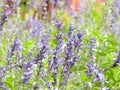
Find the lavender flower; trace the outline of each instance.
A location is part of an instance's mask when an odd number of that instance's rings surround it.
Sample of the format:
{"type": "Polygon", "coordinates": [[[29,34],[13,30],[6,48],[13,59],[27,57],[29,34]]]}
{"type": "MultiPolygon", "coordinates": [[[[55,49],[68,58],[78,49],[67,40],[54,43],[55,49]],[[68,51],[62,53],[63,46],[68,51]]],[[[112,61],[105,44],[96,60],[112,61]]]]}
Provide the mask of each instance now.
{"type": "Polygon", "coordinates": [[[93,75],[95,71],[95,64],[93,62],[93,57],[90,56],[93,56],[94,52],[94,50],[93,50],[95,47],[95,38],[93,37],[92,36],[91,40],[90,44],[91,42],[90,47],[90,51],[89,52],[90,54],[87,65],[86,66],[87,70],[88,68],[87,74],[89,77],[93,75]]]}
{"type": "Polygon", "coordinates": [[[62,23],[58,22],[57,22],[52,25],[56,26],[58,29],[59,32],[61,25],[62,27],[62,23]]]}
{"type": "Polygon", "coordinates": [[[65,59],[63,65],[62,79],[61,83],[59,84],[62,86],[67,84],[68,78],[70,74],[71,72],[72,74],[71,67],[72,67],[74,62],[73,61],[74,56],[73,53],[74,39],[76,38],[73,37],[72,39],[72,35],[73,27],[74,26],[70,25],[68,33],[68,38],[69,42],[68,43],[64,49],[65,59]]]}
{"type": "Polygon", "coordinates": [[[2,84],[4,83],[2,82],[0,82],[0,89],[4,90],[8,90],[8,88],[2,84]]]}
{"type": "Polygon", "coordinates": [[[35,59],[36,64],[37,63],[44,58],[44,55],[47,49],[46,46],[43,46],[39,52],[38,53],[35,59]]]}
{"type": "Polygon", "coordinates": [[[120,11],[120,1],[118,0],[114,0],[111,6],[112,6],[113,10],[112,13],[109,14],[111,15],[110,18],[111,20],[109,22],[111,21],[110,25],[110,29],[111,29],[114,35],[119,36],[119,33],[115,33],[120,31],[119,30],[120,27],[118,23],[119,23],[117,19],[118,19],[120,11]]]}
{"type": "Polygon", "coordinates": [[[99,89],[102,90],[108,90],[110,89],[106,86],[103,86],[99,89]]]}
{"type": "Polygon", "coordinates": [[[22,79],[22,83],[26,84],[30,79],[30,77],[33,73],[33,70],[31,70],[31,66],[33,66],[29,63],[25,64],[24,63],[23,70],[23,75],[21,79],[22,79]]]}
{"type": "Polygon", "coordinates": [[[111,5],[115,7],[117,7],[120,11],[120,1],[118,0],[114,0],[113,4],[111,5]]]}
{"type": "Polygon", "coordinates": [[[0,88],[3,87],[3,83],[1,81],[0,84],[0,88]]]}
{"type": "Polygon", "coordinates": [[[102,70],[98,70],[95,72],[95,76],[93,81],[95,82],[98,81],[102,82],[106,82],[106,80],[103,73],[102,74],[102,70]]]}
{"type": "Polygon", "coordinates": [[[39,34],[38,31],[39,30],[33,30],[30,35],[32,37],[37,36],[39,34]]]}
{"type": "Polygon", "coordinates": [[[68,38],[70,39],[72,36],[72,32],[74,29],[73,25],[71,24],[68,31],[68,38]]]}
{"type": "Polygon", "coordinates": [[[18,41],[18,37],[16,37],[13,42],[13,46],[11,48],[10,54],[10,58],[13,56],[15,51],[17,52],[19,50],[20,42],[18,41]]]}
{"type": "Polygon", "coordinates": [[[91,40],[90,44],[91,42],[90,47],[90,55],[93,56],[94,52],[94,50],[96,43],[95,37],[93,37],[92,36],[91,40]]]}
{"type": "Polygon", "coordinates": [[[83,34],[79,31],[77,34],[78,39],[81,41],[82,39],[83,34]]]}
{"type": "Polygon", "coordinates": [[[36,83],[33,88],[33,90],[36,90],[40,88],[36,83]]]}
{"type": "Polygon", "coordinates": [[[69,45],[68,43],[65,49],[64,48],[64,52],[65,54],[67,59],[71,59],[73,56],[72,51],[72,47],[71,42],[69,45]]]}
{"type": "Polygon", "coordinates": [[[50,35],[44,34],[41,36],[43,37],[40,43],[40,47],[46,46],[44,47],[49,48],[49,41],[51,37],[50,35]]]}
{"type": "Polygon", "coordinates": [[[3,26],[7,18],[6,13],[6,9],[4,9],[1,16],[0,23],[0,30],[3,30],[3,26]]]}
{"type": "Polygon", "coordinates": [[[88,70],[87,69],[87,74],[89,77],[93,75],[95,71],[95,64],[94,64],[90,62],[86,65],[86,66],[88,70]]]}
{"type": "Polygon", "coordinates": [[[38,53],[36,57],[35,56],[35,60],[34,60],[37,65],[38,63],[38,70],[36,79],[38,80],[38,79],[40,75],[40,72],[42,77],[44,76],[44,69],[42,69],[43,65],[42,59],[43,60],[45,58],[44,55],[45,54],[47,49],[46,46],[43,45],[41,49],[38,53]]]}
{"type": "MultiPolygon", "coordinates": [[[[43,59],[46,58],[45,55],[47,52],[48,46],[47,48],[46,42],[48,41],[43,41],[47,39],[43,38],[41,39],[41,43],[40,47],[41,47],[38,53],[37,54],[37,55],[34,60],[34,61],[38,68],[37,70],[36,83],[37,84],[38,84],[40,77],[45,83],[48,81],[42,79],[45,77],[45,71],[43,67],[43,59]]],[[[34,89],[38,88],[34,86],[34,89]]]]}
{"type": "MultiPolygon", "coordinates": [[[[56,24],[58,31],[58,32],[56,36],[56,41],[57,41],[55,49],[53,51],[53,59],[54,60],[50,61],[51,65],[50,67],[52,67],[49,69],[52,69],[53,75],[54,82],[53,80],[52,84],[54,85],[58,84],[57,83],[58,69],[59,61],[58,55],[60,54],[63,43],[62,39],[62,35],[60,31],[60,26],[62,26],[57,23],[57,26],[56,24]],[[51,64],[51,62],[52,62],[52,63],[51,64]]],[[[49,65],[50,65],[50,64],[49,63],[49,65]]]]}
{"type": "Polygon", "coordinates": [[[115,60],[114,61],[113,65],[114,67],[118,66],[118,63],[120,63],[120,49],[118,53],[118,58],[115,60]]]}
{"type": "Polygon", "coordinates": [[[74,42],[75,48],[79,48],[82,44],[81,45],[82,41],[83,34],[79,31],[77,34],[77,39],[74,35],[74,42]]]}
{"type": "Polygon", "coordinates": [[[5,68],[4,67],[0,67],[0,78],[2,78],[4,74],[3,73],[3,72],[5,68]]]}

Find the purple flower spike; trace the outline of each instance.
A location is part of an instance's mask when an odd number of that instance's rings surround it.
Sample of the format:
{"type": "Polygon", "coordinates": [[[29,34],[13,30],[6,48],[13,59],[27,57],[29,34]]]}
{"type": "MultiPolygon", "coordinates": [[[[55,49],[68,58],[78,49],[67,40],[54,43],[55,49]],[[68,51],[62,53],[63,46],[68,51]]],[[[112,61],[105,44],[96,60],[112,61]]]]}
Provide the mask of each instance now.
{"type": "Polygon", "coordinates": [[[16,37],[13,42],[13,44],[11,48],[10,55],[10,59],[14,54],[14,52],[18,52],[19,50],[20,43],[17,36],[16,37]]]}
{"type": "Polygon", "coordinates": [[[33,73],[33,69],[32,71],[30,67],[29,68],[27,64],[25,64],[23,68],[23,76],[21,77],[22,81],[22,83],[26,84],[30,79],[30,77],[33,73]]]}
{"type": "Polygon", "coordinates": [[[93,79],[94,82],[98,81],[102,82],[106,82],[106,80],[103,73],[102,74],[102,70],[98,70],[95,74],[94,81],[93,79]]]}
{"type": "Polygon", "coordinates": [[[95,37],[92,37],[90,41],[90,55],[93,56],[94,52],[95,44],[96,46],[96,41],[95,37]]]}
{"type": "Polygon", "coordinates": [[[3,87],[3,83],[1,81],[0,84],[0,88],[3,87]]]}
{"type": "Polygon", "coordinates": [[[120,49],[118,53],[118,58],[115,60],[114,61],[113,65],[114,67],[118,65],[119,62],[120,64],[120,49]]]}
{"type": "Polygon", "coordinates": [[[25,84],[29,81],[30,78],[28,77],[22,76],[21,80],[22,78],[22,83],[25,84]]]}
{"type": "Polygon", "coordinates": [[[77,35],[78,39],[81,39],[83,35],[81,32],[78,32],[77,35]]]}
{"type": "Polygon", "coordinates": [[[33,30],[30,35],[31,37],[39,35],[38,34],[38,30],[33,30]]]}
{"type": "Polygon", "coordinates": [[[103,86],[99,89],[102,90],[108,90],[110,89],[106,86],[103,86]]]}
{"type": "Polygon", "coordinates": [[[54,26],[58,27],[59,29],[62,25],[63,24],[59,22],[55,22],[57,23],[54,23],[54,26]]]}
{"type": "Polygon", "coordinates": [[[93,75],[95,71],[95,64],[89,62],[86,66],[88,70],[87,73],[87,74],[89,77],[93,75]]]}
{"type": "Polygon", "coordinates": [[[38,90],[40,88],[36,83],[33,88],[33,90],[38,90]]]}

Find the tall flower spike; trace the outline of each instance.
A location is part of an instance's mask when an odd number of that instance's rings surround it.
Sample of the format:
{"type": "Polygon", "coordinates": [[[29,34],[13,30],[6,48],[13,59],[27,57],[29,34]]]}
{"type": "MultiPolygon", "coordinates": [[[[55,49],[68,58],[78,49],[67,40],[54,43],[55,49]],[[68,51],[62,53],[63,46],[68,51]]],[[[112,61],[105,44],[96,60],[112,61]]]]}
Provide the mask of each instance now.
{"type": "Polygon", "coordinates": [[[70,39],[72,35],[72,32],[74,29],[72,24],[71,23],[68,31],[68,38],[70,39]]]}
{"type": "Polygon", "coordinates": [[[97,65],[93,63],[93,57],[92,58],[91,55],[92,57],[94,53],[94,50],[93,50],[95,47],[95,38],[93,36],[90,40],[90,52],[89,50],[90,56],[88,59],[88,63],[87,63],[86,67],[88,70],[87,69],[87,74],[89,77],[93,75],[95,72],[95,65],[97,65]]]}
{"type": "Polygon", "coordinates": [[[31,68],[33,64],[30,62],[26,63],[28,64],[24,64],[23,69],[23,75],[21,79],[22,79],[22,83],[25,84],[30,80],[30,76],[33,74],[33,70],[31,68]]]}
{"type": "Polygon", "coordinates": [[[11,48],[10,54],[10,58],[13,56],[15,51],[18,51],[20,43],[18,40],[18,36],[17,35],[13,42],[13,46],[11,48]]]}
{"type": "Polygon", "coordinates": [[[86,66],[86,67],[88,70],[87,69],[87,74],[89,77],[93,75],[95,71],[95,64],[88,62],[86,66]]]}
{"type": "Polygon", "coordinates": [[[90,46],[90,55],[93,56],[94,52],[94,50],[92,49],[94,49],[96,44],[95,37],[92,37],[90,43],[91,43],[90,46]]]}
{"type": "Polygon", "coordinates": [[[0,30],[3,30],[3,26],[7,18],[6,13],[7,12],[5,7],[1,15],[0,22],[0,30]]]}
{"type": "Polygon", "coordinates": [[[5,67],[3,66],[4,67],[0,67],[0,80],[4,75],[3,70],[4,72],[5,67]]]}
{"type": "Polygon", "coordinates": [[[62,86],[66,85],[69,77],[70,73],[72,73],[71,68],[73,66],[74,62],[73,58],[74,60],[75,58],[74,59],[73,48],[75,39],[76,38],[72,37],[73,32],[72,34],[74,28],[73,27],[71,24],[68,31],[68,41],[69,39],[68,43],[64,49],[65,59],[63,63],[63,69],[62,76],[62,80],[60,84],[62,86]]]}
{"type": "Polygon", "coordinates": [[[77,41],[75,37],[74,44],[76,48],[78,47],[79,48],[82,44],[81,45],[83,34],[79,31],[77,34],[77,39],[78,37],[77,41]]]}
{"type": "Polygon", "coordinates": [[[53,58],[51,68],[53,73],[53,77],[54,81],[53,80],[52,84],[55,85],[57,84],[58,70],[59,60],[58,56],[59,54],[63,43],[62,42],[62,32],[61,34],[60,29],[61,23],[56,23],[56,26],[58,31],[56,37],[56,41],[57,41],[55,49],[53,51],[53,58]]]}

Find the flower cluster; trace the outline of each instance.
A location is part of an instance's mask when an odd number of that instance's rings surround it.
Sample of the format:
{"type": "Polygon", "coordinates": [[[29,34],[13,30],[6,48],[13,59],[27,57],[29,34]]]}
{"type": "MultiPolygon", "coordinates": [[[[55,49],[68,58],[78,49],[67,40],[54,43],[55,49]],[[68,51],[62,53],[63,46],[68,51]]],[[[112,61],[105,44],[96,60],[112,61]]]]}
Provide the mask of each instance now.
{"type": "MultiPolygon", "coordinates": [[[[95,63],[95,61],[93,57],[95,52],[94,52],[95,46],[96,46],[96,39],[93,37],[91,38],[91,40],[90,40],[90,51],[89,51],[89,54],[90,54],[89,59],[87,64],[86,67],[88,70],[87,70],[87,75],[88,75],[88,77],[91,77],[92,75],[94,76],[93,82],[101,82],[103,86],[106,81],[105,77],[102,70],[101,69],[97,69],[96,65],[97,66],[97,64],[95,63]]],[[[105,88],[105,90],[109,90],[107,88],[105,88]]],[[[105,86],[106,87],[106,86],[105,86]]],[[[103,89],[103,88],[102,89],[103,89]]]]}
{"type": "Polygon", "coordinates": [[[68,33],[68,43],[64,49],[65,56],[65,60],[63,64],[63,67],[64,69],[62,73],[62,78],[63,80],[61,82],[61,86],[63,86],[67,84],[69,77],[70,74],[72,73],[71,68],[75,63],[75,62],[79,60],[79,54],[78,56],[80,46],[82,45],[82,38],[83,34],[80,32],[79,32],[75,35],[73,35],[73,30],[75,29],[71,26],[73,25],[70,25],[68,33]]]}
{"type": "Polygon", "coordinates": [[[30,81],[30,77],[33,73],[33,69],[32,71],[31,68],[34,63],[33,61],[28,61],[26,65],[25,63],[23,66],[23,70],[22,83],[24,83],[24,84],[28,82],[29,79],[30,81]]]}

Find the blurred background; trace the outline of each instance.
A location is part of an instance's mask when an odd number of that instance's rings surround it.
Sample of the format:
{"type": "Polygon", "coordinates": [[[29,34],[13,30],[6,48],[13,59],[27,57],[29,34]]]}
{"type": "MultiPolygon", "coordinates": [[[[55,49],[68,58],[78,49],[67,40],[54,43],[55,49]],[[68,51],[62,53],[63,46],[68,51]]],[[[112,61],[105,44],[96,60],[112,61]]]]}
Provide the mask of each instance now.
{"type": "Polygon", "coordinates": [[[64,19],[68,17],[76,17],[82,13],[83,12],[87,10],[91,9],[94,3],[95,8],[99,10],[101,9],[100,6],[104,4],[105,4],[106,0],[2,0],[4,1],[0,1],[1,4],[0,5],[1,9],[7,7],[7,11],[9,14],[9,16],[11,16],[16,13],[19,14],[20,18],[20,19],[25,20],[23,19],[28,19],[30,17],[35,18],[35,17],[40,19],[44,19],[48,21],[57,17],[62,18],[60,19],[64,19]]]}

